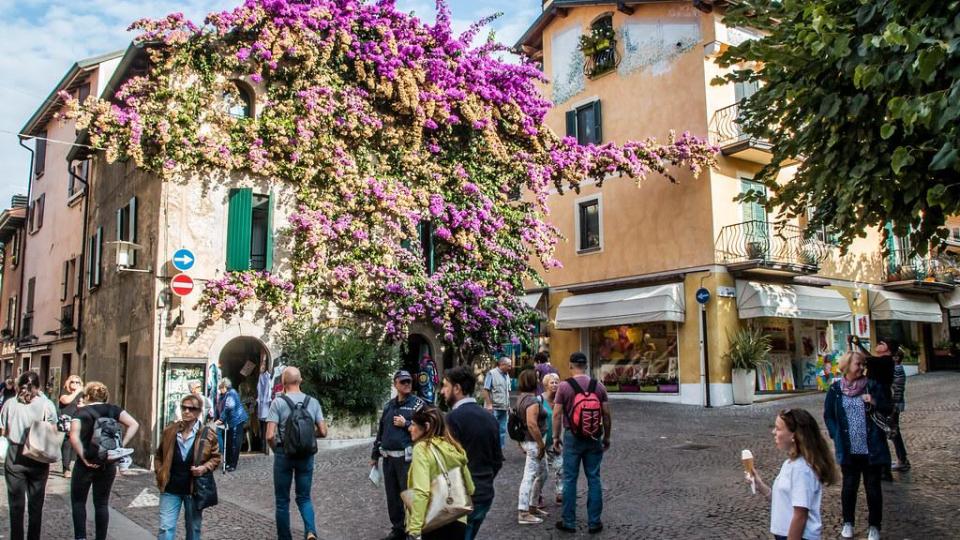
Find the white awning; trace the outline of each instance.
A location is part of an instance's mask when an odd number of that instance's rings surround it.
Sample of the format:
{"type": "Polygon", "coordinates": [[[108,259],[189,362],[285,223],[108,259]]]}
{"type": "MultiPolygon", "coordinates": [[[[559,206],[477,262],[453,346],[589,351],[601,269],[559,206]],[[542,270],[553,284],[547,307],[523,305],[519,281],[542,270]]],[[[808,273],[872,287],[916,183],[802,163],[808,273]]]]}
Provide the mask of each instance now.
{"type": "Polygon", "coordinates": [[[764,283],[749,281],[737,281],[737,305],[740,318],[775,317],[832,321],[849,321],[852,317],[852,312],[846,299],[837,290],[799,285],[785,285],[764,283]]]}
{"type": "Polygon", "coordinates": [[[559,329],[572,329],[658,321],[684,322],[685,309],[683,283],[664,285],[571,296],[563,299],[557,309],[555,327],[559,329]]]}
{"type": "Polygon", "coordinates": [[[531,309],[536,309],[543,294],[544,293],[532,293],[524,295],[522,299],[525,305],[531,309]]]}
{"type": "Polygon", "coordinates": [[[951,293],[947,294],[940,294],[939,297],[941,305],[946,309],[955,310],[960,309],[960,288],[955,288],[951,293]]]}
{"type": "Polygon", "coordinates": [[[939,303],[932,299],[927,297],[910,295],[892,291],[879,290],[870,292],[869,297],[871,312],[874,320],[897,320],[936,323],[942,323],[942,311],[939,303]]]}

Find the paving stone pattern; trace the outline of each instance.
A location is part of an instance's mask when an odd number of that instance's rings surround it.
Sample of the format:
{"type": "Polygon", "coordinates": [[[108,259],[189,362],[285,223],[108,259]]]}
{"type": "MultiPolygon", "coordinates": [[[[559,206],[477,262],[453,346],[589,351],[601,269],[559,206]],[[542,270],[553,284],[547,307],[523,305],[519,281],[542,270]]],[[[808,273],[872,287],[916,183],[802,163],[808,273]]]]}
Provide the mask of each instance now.
{"type": "MultiPolygon", "coordinates": [[[[771,431],[777,409],[803,407],[821,418],[823,394],[809,394],[750,406],[717,409],[614,400],[614,443],[603,464],[605,530],[597,536],[585,533],[585,481],[581,478],[578,534],[561,534],[553,528],[560,508],[550,505],[550,516],[543,525],[516,525],[517,489],[524,459],[516,445],[506,448],[507,461],[496,483],[497,497],[479,537],[499,540],[580,538],[617,539],[768,539],[769,503],[760,496],[752,496],[744,481],[739,456],[742,448],[754,450],[757,466],[769,484],[785,458],[774,446],[771,431]]],[[[907,411],[903,416],[903,430],[913,470],[884,485],[884,539],[960,538],[955,523],[960,501],[960,373],[937,373],[908,378],[907,411]]],[[[383,492],[367,481],[368,448],[323,451],[317,456],[313,494],[320,537],[326,540],[379,539],[389,528],[383,492]]],[[[243,455],[238,472],[217,476],[221,504],[204,512],[204,539],[217,540],[265,539],[275,537],[271,457],[243,455]]],[[[156,535],[158,520],[152,473],[141,473],[119,478],[113,490],[112,507],[143,528],[144,538],[156,535]]],[[[65,482],[54,473],[51,478],[44,515],[44,538],[71,538],[70,515],[65,482]]],[[[840,525],[840,485],[825,488],[823,502],[824,538],[838,538],[840,525]]],[[[862,489],[858,505],[857,538],[866,538],[866,505],[862,489]]],[[[302,524],[293,503],[292,524],[302,536],[302,524]]],[[[8,519],[0,520],[0,538],[8,538],[8,519]]],[[[553,501],[553,486],[548,484],[544,498],[553,501]]]]}

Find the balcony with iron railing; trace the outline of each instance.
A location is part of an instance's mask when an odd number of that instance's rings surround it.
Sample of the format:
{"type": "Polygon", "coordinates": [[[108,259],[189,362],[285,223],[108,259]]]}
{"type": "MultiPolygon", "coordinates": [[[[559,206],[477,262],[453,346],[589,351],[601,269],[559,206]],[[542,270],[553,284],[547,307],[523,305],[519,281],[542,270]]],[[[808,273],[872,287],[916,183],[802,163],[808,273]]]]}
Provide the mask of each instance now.
{"type": "Polygon", "coordinates": [[[813,274],[819,271],[819,265],[829,253],[830,246],[813,236],[805,234],[804,230],[796,225],[757,220],[752,220],[723,227],[720,232],[715,245],[717,262],[728,266],[732,272],[755,272],[794,275],[802,275],[813,274]]]}
{"type": "Polygon", "coordinates": [[[960,270],[956,261],[951,257],[944,255],[934,257],[911,254],[909,250],[897,248],[889,252],[886,258],[887,280],[884,288],[909,292],[942,293],[952,291],[957,281],[960,277],[960,270]]]}
{"type": "Polygon", "coordinates": [[[740,103],[736,103],[715,111],[710,122],[709,131],[711,143],[719,147],[724,155],[734,157],[761,164],[769,164],[772,158],[771,145],[768,140],[751,136],[743,131],[740,121],[740,103]]]}
{"type": "Polygon", "coordinates": [[[75,310],[74,309],[74,304],[69,304],[61,307],[60,328],[60,335],[63,336],[71,334],[75,332],[74,319],[75,310]]]}

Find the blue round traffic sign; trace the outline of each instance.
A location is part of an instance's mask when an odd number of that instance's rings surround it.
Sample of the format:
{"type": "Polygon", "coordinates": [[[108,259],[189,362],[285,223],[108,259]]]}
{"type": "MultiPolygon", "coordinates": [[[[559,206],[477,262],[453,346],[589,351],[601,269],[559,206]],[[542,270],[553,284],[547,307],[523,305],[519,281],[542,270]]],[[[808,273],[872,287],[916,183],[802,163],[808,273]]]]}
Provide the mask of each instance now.
{"type": "Polygon", "coordinates": [[[709,290],[701,287],[696,292],[696,299],[698,303],[703,304],[708,303],[711,297],[709,290]]]}
{"type": "Polygon", "coordinates": [[[180,271],[183,272],[191,269],[195,262],[195,258],[193,253],[189,250],[184,248],[176,251],[172,258],[172,262],[175,268],[180,271]]]}

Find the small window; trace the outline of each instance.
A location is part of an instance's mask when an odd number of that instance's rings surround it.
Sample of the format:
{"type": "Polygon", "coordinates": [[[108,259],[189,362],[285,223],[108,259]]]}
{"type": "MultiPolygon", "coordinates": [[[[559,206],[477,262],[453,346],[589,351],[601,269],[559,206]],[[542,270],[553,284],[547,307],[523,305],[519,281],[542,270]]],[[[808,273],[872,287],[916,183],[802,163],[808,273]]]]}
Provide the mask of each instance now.
{"type": "Polygon", "coordinates": [[[101,284],[102,274],[102,257],[103,235],[103,226],[97,228],[95,233],[89,239],[89,244],[88,263],[87,267],[88,289],[93,289],[97,287],[101,284]]]}
{"type": "Polygon", "coordinates": [[[30,214],[28,222],[30,232],[34,233],[40,230],[43,224],[45,201],[45,194],[42,194],[32,202],[29,209],[29,214],[30,214]]]}
{"type": "MultiPolygon", "coordinates": [[[[136,197],[132,197],[124,207],[118,209],[116,213],[116,240],[121,241],[135,243],[137,242],[137,201],[136,197]]],[[[134,250],[132,256],[132,260],[126,261],[128,263],[123,266],[132,267],[136,267],[136,250],[134,250]]],[[[122,264],[118,260],[117,265],[122,264]]]]}
{"type": "Polygon", "coordinates": [[[807,234],[819,241],[826,244],[833,245],[839,245],[839,240],[838,236],[832,228],[826,225],[813,225],[814,218],[816,214],[816,207],[810,206],[807,210],[807,234]]]}
{"type": "Polygon", "coordinates": [[[80,86],[77,90],[77,98],[80,103],[83,104],[85,100],[89,97],[91,90],[90,83],[84,84],[80,86]]]}
{"type": "Polygon", "coordinates": [[[587,200],[578,202],[578,212],[577,216],[578,228],[578,252],[587,252],[600,250],[601,244],[600,202],[599,197],[587,200]]]}
{"type": "Polygon", "coordinates": [[[267,237],[270,233],[268,224],[269,218],[269,196],[265,195],[255,194],[252,197],[252,218],[250,252],[250,269],[255,270],[263,270],[267,268],[267,237]]]}
{"type": "Polygon", "coordinates": [[[47,141],[46,142],[47,132],[42,132],[36,136],[35,140],[34,171],[34,175],[38,178],[42,176],[45,170],[46,145],[47,141]]]}
{"type": "Polygon", "coordinates": [[[90,161],[88,160],[82,160],[71,165],[72,174],[69,174],[68,183],[68,197],[71,197],[84,189],[83,187],[89,179],[90,161]]]}
{"type": "Polygon", "coordinates": [[[243,84],[235,81],[224,93],[223,98],[228,114],[235,118],[251,118],[253,115],[253,92],[243,84]]]}
{"type": "Polygon", "coordinates": [[[579,144],[583,145],[594,144],[600,144],[602,141],[602,118],[600,100],[596,100],[592,102],[567,112],[566,117],[567,136],[576,138],[579,144]]]}
{"type": "Polygon", "coordinates": [[[254,194],[250,188],[230,189],[228,201],[228,218],[226,271],[267,270],[272,269],[273,235],[272,217],[273,195],[254,194]]]}

